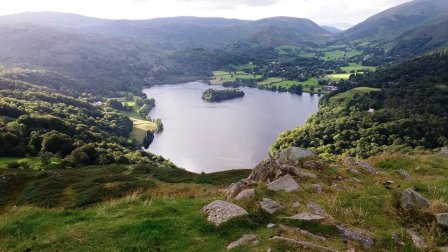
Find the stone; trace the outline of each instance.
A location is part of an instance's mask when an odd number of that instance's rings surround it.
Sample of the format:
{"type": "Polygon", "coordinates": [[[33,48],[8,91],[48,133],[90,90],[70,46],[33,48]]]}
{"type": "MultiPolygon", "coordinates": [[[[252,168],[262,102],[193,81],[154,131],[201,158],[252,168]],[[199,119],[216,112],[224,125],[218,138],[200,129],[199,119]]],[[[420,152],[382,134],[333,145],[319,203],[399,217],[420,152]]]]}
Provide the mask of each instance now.
{"type": "Polygon", "coordinates": [[[420,209],[427,208],[430,206],[430,202],[420,194],[412,189],[410,188],[406,188],[402,193],[399,198],[399,204],[401,208],[405,210],[414,209],[420,209]]]}
{"type": "Polygon", "coordinates": [[[271,229],[276,227],[278,225],[271,223],[270,222],[267,226],[268,229],[271,229]]]}
{"type": "Polygon", "coordinates": [[[254,184],[255,182],[248,179],[243,179],[238,182],[234,183],[232,183],[226,190],[226,195],[227,199],[230,199],[236,196],[242,190],[254,184]]]}
{"type": "Polygon", "coordinates": [[[275,236],[271,238],[270,239],[270,240],[286,242],[302,247],[306,250],[304,251],[311,250],[335,252],[339,252],[339,250],[323,246],[304,241],[298,240],[293,239],[279,236],[275,236]]]}
{"type": "Polygon", "coordinates": [[[309,201],[307,205],[307,208],[314,214],[326,217],[330,217],[330,215],[323,209],[317,204],[311,201],[309,201]]]}
{"type": "Polygon", "coordinates": [[[375,168],[368,164],[367,163],[358,161],[356,158],[350,157],[345,160],[345,164],[349,166],[349,171],[350,171],[354,173],[358,173],[357,169],[354,167],[359,167],[372,174],[377,174],[378,172],[375,168]]]}
{"type": "Polygon", "coordinates": [[[264,211],[270,214],[273,214],[278,211],[285,208],[286,207],[277,202],[268,198],[263,198],[263,200],[259,202],[260,206],[262,209],[264,211]]]}
{"type": "Polygon", "coordinates": [[[253,169],[251,173],[247,179],[252,181],[259,182],[269,182],[276,179],[277,178],[281,175],[281,168],[275,159],[271,158],[269,158],[261,162],[253,169]]]}
{"type": "Polygon", "coordinates": [[[241,191],[235,198],[235,200],[240,201],[247,200],[252,198],[255,197],[256,193],[255,189],[248,189],[241,191]]]}
{"type": "Polygon", "coordinates": [[[326,218],[326,217],[319,215],[310,213],[302,212],[304,213],[299,213],[295,215],[288,217],[288,219],[296,220],[307,221],[318,221],[326,218]]]}
{"type": "Polygon", "coordinates": [[[295,175],[302,178],[307,178],[316,179],[317,177],[317,175],[316,174],[304,169],[297,167],[289,165],[281,165],[281,169],[283,173],[287,173],[295,175]]]}
{"type": "Polygon", "coordinates": [[[300,165],[300,161],[305,158],[311,157],[315,157],[317,155],[311,151],[310,150],[297,147],[288,147],[288,148],[278,153],[275,157],[276,160],[281,164],[286,164],[294,166],[296,166],[300,165]]]}
{"type": "Polygon", "coordinates": [[[275,191],[279,191],[283,190],[287,192],[292,192],[298,190],[300,187],[298,183],[293,179],[291,175],[286,175],[268,184],[267,187],[270,190],[275,191]]]}
{"type": "Polygon", "coordinates": [[[443,156],[447,156],[448,154],[448,147],[445,147],[441,148],[441,149],[439,154],[443,156]]]}
{"type": "Polygon", "coordinates": [[[298,202],[294,202],[292,205],[293,208],[299,208],[301,205],[301,203],[297,201],[298,202]]]}
{"type": "Polygon", "coordinates": [[[408,180],[412,177],[411,176],[408,172],[403,169],[399,169],[401,170],[398,170],[398,172],[404,179],[408,180]]]}
{"type": "Polygon", "coordinates": [[[313,184],[312,186],[312,190],[316,193],[321,194],[323,191],[322,186],[318,184],[313,184]]]}
{"type": "Polygon", "coordinates": [[[233,249],[240,246],[250,243],[255,244],[258,242],[256,235],[252,234],[246,234],[242,236],[242,237],[235,241],[229,244],[226,249],[229,250],[233,249]]]}
{"type": "Polygon", "coordinates": [[[343,226],[337,225],[336,226],[336,227],[341,236],[345,239],[354,241],[359,242],[361,246],[365,249],[369,249],[370,248],[374,245],[374,239],[365,234],[355,230],[349,229],[343,226]]]}
{"type": "Polygon", "coordinates": [[[378,172],[375,168],[366,163],[362,162],[358,162],[357,165],[362,168],[366,171],[372,174],[377,174],[378,172]]]}
{"type": "Polygon", "coordinates": [[[295,227],[289,227],[284,225],[280,225],[279,227],[282,232],[290,233],[293,232],[298,232],[311,238],[317,240],[325,241],[328,240],[327,238],[322,236],[316,235],[306,230],[302,230],[302,229],[295,227]]]}
{"type": "Polygon", "coordinates": [[[206,214],[209,218],[206,218],[216,226],[219,226],[224,223],[234,218],[246,215],[249,213],[246,210],[236,205],[229,202],[220,200],[216,200],[202,208],[202,212],[206,214]]]}
{"type": "Polygon", "coordinates": [[[447,227],[448,229],[448,213],[439,213],[441,214],[436,214],[436,218],[437,224],[442,225],[440,226],[447,227]]]}
{"type": "Polygon", "coordinates": [[[409,235],[410,235],[413,242],[416,248],[423,250],[427,248],[426,242],[425,241],[415,230],[409,229],[407,231],[409,235]]]}

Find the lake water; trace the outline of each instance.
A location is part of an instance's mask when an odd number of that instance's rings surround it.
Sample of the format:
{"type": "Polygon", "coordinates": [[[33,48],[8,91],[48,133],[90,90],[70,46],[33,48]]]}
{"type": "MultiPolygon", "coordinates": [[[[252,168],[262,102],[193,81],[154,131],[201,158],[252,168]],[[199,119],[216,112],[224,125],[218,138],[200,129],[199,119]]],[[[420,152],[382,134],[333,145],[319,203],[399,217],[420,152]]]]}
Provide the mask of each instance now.
{"type": "MultiPolygon", "coordinates": [[[[240,88],[246,93],[245,97],[218,103],[210,103],[202,100],[200,94],[211,86],[198,82],[193,82],[177,85],[161,85],[143,90],[149,98],[155,98],[156,106],[150,113],[151,118],[161,118],[164,125],[164,131],[156,136],[148,151],[160,155],[172,161],[178,166],[194,172],[213,172],[234,169],[250,169],[268,156],[268,149],[283,131],[302,125],[311,114],[317,112],[319,99],[317,95],[312,96],[308,94],[298,95],[287,93],[280,93],[249,88],[240,88]]],[[[223,86],[212,86],[217,89],[223,89],[223,86]]]]}

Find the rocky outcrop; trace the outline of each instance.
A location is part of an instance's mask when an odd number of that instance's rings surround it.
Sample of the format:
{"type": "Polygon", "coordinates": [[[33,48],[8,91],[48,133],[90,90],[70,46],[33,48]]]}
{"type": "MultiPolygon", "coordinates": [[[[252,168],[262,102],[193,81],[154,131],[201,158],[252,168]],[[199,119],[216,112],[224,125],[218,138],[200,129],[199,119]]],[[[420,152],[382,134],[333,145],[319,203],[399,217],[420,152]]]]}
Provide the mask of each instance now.
{"type": "Polygon", "coordinates": [[[266,212],[270,214],[273,214],[280,210],[286,208],[283,205],[271,199],[267,198],[263,198],[263,200],[259,202],[261,209],[266,212]]]}
{"type": "Polygon", "coordinates": [[[241,191],[235,198],[235,200],[240,201],[247,200],[252,198],[255,197],[256,193],[255,189],[248,189],[241,191]]]}
{"type": "Polygon", "coordinates": [[[280,191],[282,190],[288,192],[292,192],[298,190],[300,187],[298,183],[293,179],[291,175],[286,175],[272,182],[267,185],[267,188],[272,191],[280,191]]]}
{"type": "Polygon", "coordinates": [[[317,155],[311,151],[310,150],[297,147],[289,147],[276,155],[275,158],[279,163],[284,165],[299,166],[301,161],[305,158],[311,157],[315,157],[317,155]]]}
{"type": "Polygon", "coordinates": [[[237,247],[248,244],[249,243],[255,244],[258,243],[257,236],[253,234],[245,234],[239,239],[229,244],[226,249],[229,250],[231,250],[237,247]]]}
{"type": "Polygon", "coordinates": [[[226,198],[229,199],[230,199],[236,196],[242,190],[247,188],[254,184],[255,182],[251,180],[247,179],[243,179],[235,183],[232,183],[226,190],[226,198]]]}
{"type": "Polygon", "coordinates": [[[430,202],[427,199],[417,192],[410,188],[406,188],[402,193],[399,198],[399,204],[401,208],[401,209],[405,210],[416,209],[421,209],[426,208],[430,206],[430,202]]]}
{"type": "Polygon", "coordinates": [[[436,214],[436,218],[437,224],[438,224],[446,228],[448,228],[448,213],[439,213],[441,214],[436,214]]]}
{"type": "Polygon", "coordinates": [[[317,204],[311,201],[309,201],[307,205],[307,207],[311,212],[311,213],[322,216],[326,217],[330,217],[330,215],[323,209],[317,204]]]}
{"type": "Polygon", "coordinates": [[[206,218],[216,226],[218,226],[234,218],[246,215],[249,213],[246,210],[236,205],[229,202],[220,200],[217,200],[203,207],[202,212],[209,216],[206,218]]]}
{"type": "Polygon", "coordinates": [[[336,227],[340,235],[344,238],[348,240],[350,240],[358,242],[364,249],[368,249],[372,247],[374,244],[374,239],[365,234],[361,232],[351,229],[349,229],[343,226],[337,225],[336,226],[336,227]]]}
{"type": "Polygon", "coordinates": [[[426,242],[425,241],[415,230],[409,229],[407,231],[409,235],[410,235],[413,242],[415,246],[416,247],[421,250],[423,250],[427,248],[426,242]]]}
{"type": "Polygon", "coordinates": [[[281,168],[280,166],[275,159],[271,158],[268,158],[257,165],[253,170],[247,179],[252,181],[261,182],[269,182],[276,179],[277,178],[281,175],[281,168]]]}
{"type": "Polygon", "coordinates": [[[269,239],[271,240],[275,240],[289,243],[302,247],[307,250],[318,251],[324,251],[335,252],[339,252],[339,250],[319,245],[304,241],[297,240],[289,238],[279,236],[275,236],[269,239]]]}
{"type": "Polygon", "coordinates": [[[327,218],[324,216],[319,215],[315,214],[309,213],[303,212],[305,213],[299,213],[295,215],[288,217],[288,219],[304,221],[317,221],[327,218]]]}

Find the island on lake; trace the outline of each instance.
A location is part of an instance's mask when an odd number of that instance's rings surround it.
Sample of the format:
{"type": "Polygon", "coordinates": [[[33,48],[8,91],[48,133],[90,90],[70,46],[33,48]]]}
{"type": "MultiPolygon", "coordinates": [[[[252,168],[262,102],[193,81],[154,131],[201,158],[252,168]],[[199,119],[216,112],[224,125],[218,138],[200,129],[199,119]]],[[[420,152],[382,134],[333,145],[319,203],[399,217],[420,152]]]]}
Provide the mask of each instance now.
{"type": "Polygon", "coordinates": [[[212,89],[208,89],[202,93],[202,99],[209,102],[218,102],[242,97],[246,96],[244,92],[238,89],[230,89],[220,90],[212,89]]]}

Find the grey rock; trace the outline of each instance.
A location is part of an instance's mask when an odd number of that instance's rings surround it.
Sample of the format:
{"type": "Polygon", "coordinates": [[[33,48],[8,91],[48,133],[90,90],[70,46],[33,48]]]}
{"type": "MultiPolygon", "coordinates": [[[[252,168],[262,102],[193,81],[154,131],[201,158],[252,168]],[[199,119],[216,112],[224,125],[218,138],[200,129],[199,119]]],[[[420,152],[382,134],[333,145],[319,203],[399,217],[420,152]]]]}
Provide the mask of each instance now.
{"type": "Polygon", "coordinates": [[[310,150],[297,147],[289,147],[276,155],[275,158],[278,162],[282,164],[286,164],[294,166],[298,166],[299,165],[301,160],[308,157],[313,157],[317,155],[311,151],[310,150]]]}
{"type": "Polygon", "coordinates": [[[301,203],[297,201],[298,202],[294,202],[292,205],[293,208],[299,208],[301,205],[301,203]]]}
{"type": "Polygon", "coordinates": [[[443,156],[447,156],[448,154],[448,147],[445,147],[441,148],[441,149],[439,154],[443,156]]]}
{"type": "Polygon", "coordinates": [[[263,200],[259,202],[261,209],[270,214],[273,214],[278,211],[285,208],[286,207],[277,202],[268,198],[263,198],[263,200]]]}
{"type": "Polygon", "coordinates": [[[206,218],[216,226],[218,226],[234,218],[241,216],[247,215],[248,213],[246,210],[232,203],[220,200],[216,200],[202,208],[202,212],[209,216],[206,218]]]}
{"type": "Polygon", "coordinates": [[[243,200],[247,200],[252,198],[255,197],[256,193],[255,189],[248,189],[241,191],[235,198],[235,200],[241,201],[243,200]]]}
{"type": "Polygon", "coordinates": [[[339,252],[339,250],[332,248],[327,247],[316,244],[311,243],[309,242],[298,240],[296,240],[289,238],[279,236],[275,236],[271,238],[270,239],[270,240],[274,240],[286,242],[302,247],[307,250],[327,251],[332,252],[339,252]]]}
{"type": "Polygon", "coordinates": [[[321,194],[323,191],[322,186],[318,184],[313,184],[312,186],[312,190],[317,193],[321,194]]]}
{"type": "Polygon", "coordinates": [[[358,162],[357,165],[362,168],[366,171],[372,174],[377,174],[378,172],[375,168],[366,163],[362,162],[358,162]]]}
{"type": "Polygon", "coordinates": [[[291,192],[299,189],[300,187],[298,183],[293,179],[291,175],[286,175],[268,184],[267,187],[270,190],[275,191],[279,191],[283,190],[287,192],[291,192]]]}
{"type": "Polygon", "coordinates": [[[430,206],[430,202],[420,194],[412,189],[408,188],[404,190],[400,196],[399,200],[399,204],[401,208],[405,210],[414,209],[419,209],[426,208],[430,206]]]}
{"type": "Polygon", "coordinates": [[[232,183],[226,190],[226,195],[227,199],[230,199],[234,197],[242,190],[254,184],[255,182],[251,180],[247,179],[243,179],[238,182],[234,183],[232,183]]]}
{"type": "Polygon", "coordinates": [[[267,226],[268,229],[271,229],[276,227],[278,225],[271,223],[270,222],[267,226]]]}
{"type": "Polygon", "coordinates": [[[447,227],[448,229],[448,213],[439,213],[441,214],[436,214],[436,218],[437,224],[442,225],[440,226],[447,227]]]}
{"type": "Polygon", "coordinates": [[[427,248],[426,242],[425,241],[415,230],[409,229],[407,231],[409,235],[410,235],[413,242],[415,246],[419,249],[423,250],[427,248]]]}
{"type": "Polygon", "coordinates": [[[307,208],[314,214],[326,217],[330,217],[330,215],[323,209],[317,204],[311,201],[309,201],[307,205],[307,208]]]}
{"type": "Polygon", "coordinates": [[[271,158],[269,158],[261,162],[255,167],[251,173],[248,178],[248,180],[259,182],[269,182],[277,178],[281,175],[281,168],[280,166],[275,159],[271,158]]]}
{"type": "Polygon", "coordinates": [[[298,232],[311,238],[317,240],[324,241],[328,240],[327,238],[322,236],[316,235],[306,230],[303,230],[299,228],[295,227],[289,227],[284,225],[280,225],[280,230],[284,232],[298,232]]]}
{"type": "Polygon", "coordinates": [[[354,241],[359,242],[364,249],[368,249],[372,247],[374,244],[374,239],[365,234],[361,232],[354,230],[346,228],[343,226],[336,225],[336,227],[341,236],[346,239],[354,241]]]}
{"type": "Polygon", "coordinates": [[[242,236],[242,237],[235,241],[229,244],[226,249],[229,250],[233,249],[240,246],[250,243],[255,244],[258,242],[256,235],[252,234],[246,234],[242,236]]]}
{"type": "Polygon", "coordinates": [[[306,162],[305,160],[301,166],[302,168],[310,170],[323,170],[325,167],[325,162],[324,162],[321,160],[307,160],[306,162]]]}
{"type": "Polygon", "coordinates": [[[283,173],[292,174],[302,178],[307,178],[316,179],[317,177],[317,175],[316,174],[304,169],[297,167],[289,165],[281,165],[281,169],[283,173]]]}
{"type": "Polygon", "coordinates": [[[356,173],[360,172],[355,168],[357,167],[361,168],[366,171],[372,174],[376,174],[379,172],[375,168],[368,164],[367,163],[358,161],[356,158],[350,157],[345,160],[345,164],[349,166],[349,171],[354,172],[352,173],[356,173]]]}
{"type": "Polygon", "coordinates": [[[398,171],[398,172],[404,179],[409,180],[411,177],[411,175],[406,171],[402,169],[401,169],[399,170],[398,171]]]}
{"type": "Polygon", "coordinates": [[[296,220],[307,221],[317,221],[327,218],[325,217],[320,215],[309,213],[303,212],[305,213],[299,213],[295,215],[288,217],[288,219],[296,220]]]}

